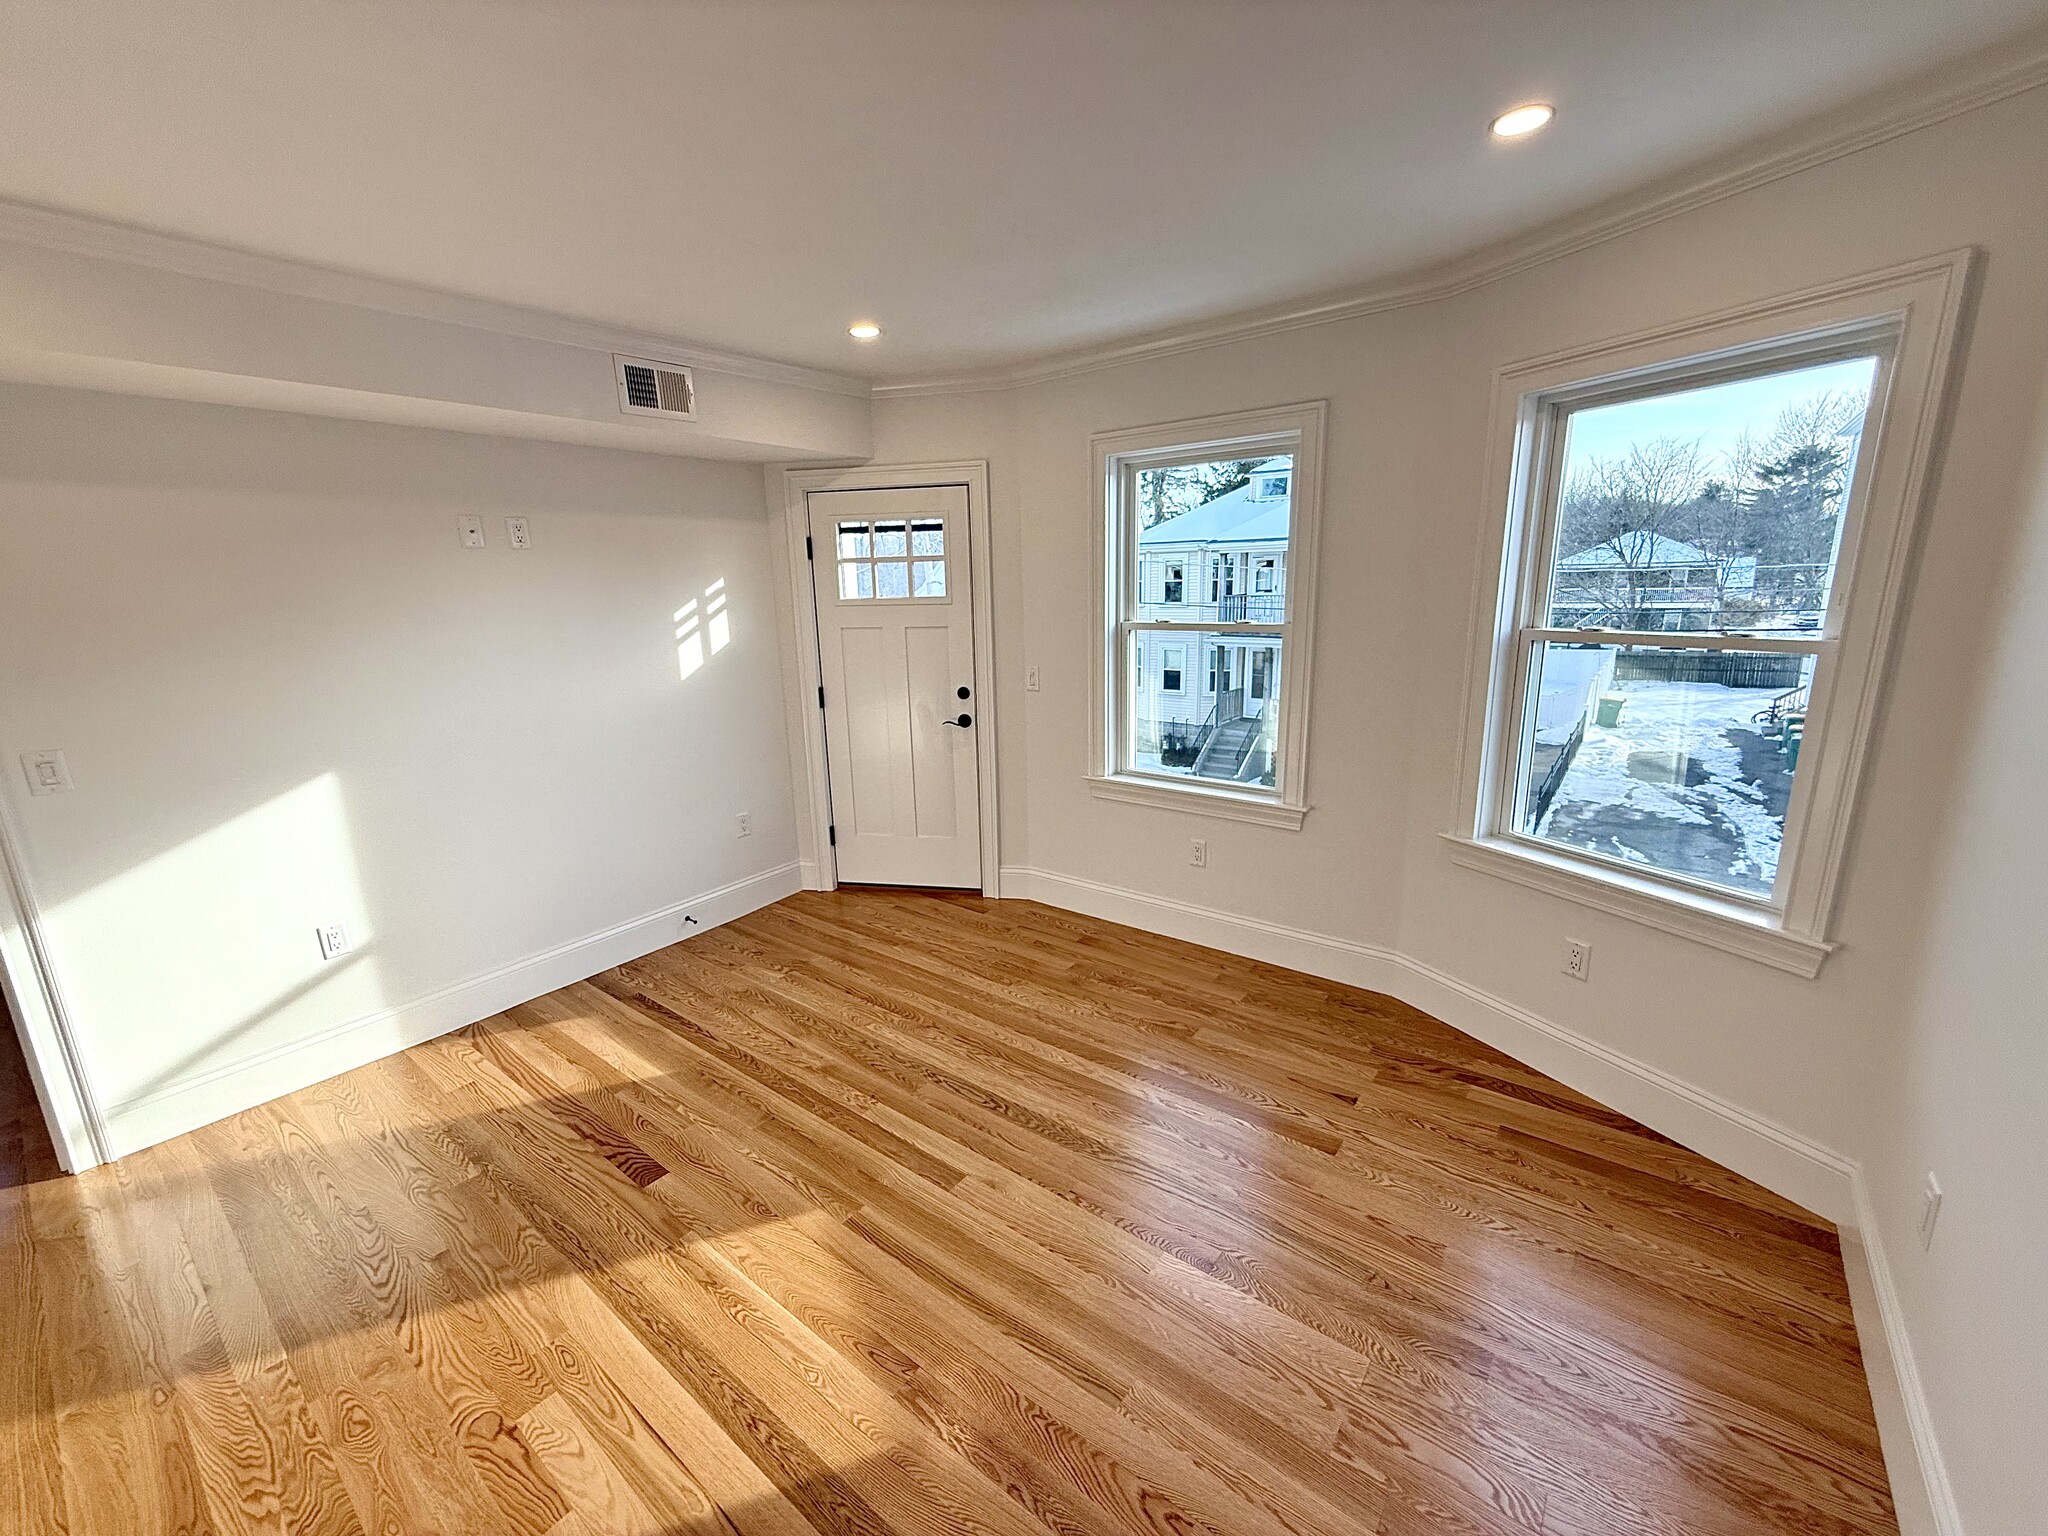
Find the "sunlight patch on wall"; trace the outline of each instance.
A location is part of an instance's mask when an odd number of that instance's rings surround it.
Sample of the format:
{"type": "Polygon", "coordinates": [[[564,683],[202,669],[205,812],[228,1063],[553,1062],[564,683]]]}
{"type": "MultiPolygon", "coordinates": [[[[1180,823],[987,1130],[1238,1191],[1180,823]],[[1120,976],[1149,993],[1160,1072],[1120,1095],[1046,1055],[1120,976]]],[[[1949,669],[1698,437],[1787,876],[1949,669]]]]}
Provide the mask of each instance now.
{"type": "Polygon", "coordinates": [[[45,917],[56,963],[82,1030],[89,1069],[102,1103],[119,1107],[383,1007],[372,928],[339,781],[328,771],[68,899],[45,917]],[[324,959],[319,932],[339,924],[347,936],[348,953],[324,959]]]}
{"type": "Polygon", "coordinates": [[[686,680],[701,668],[711,656],[721,652],[730,643],[731,629],[725,582],[722,576],[706,587],[700,597],[687,600],[673,615],[680,677],[686,680]]]}

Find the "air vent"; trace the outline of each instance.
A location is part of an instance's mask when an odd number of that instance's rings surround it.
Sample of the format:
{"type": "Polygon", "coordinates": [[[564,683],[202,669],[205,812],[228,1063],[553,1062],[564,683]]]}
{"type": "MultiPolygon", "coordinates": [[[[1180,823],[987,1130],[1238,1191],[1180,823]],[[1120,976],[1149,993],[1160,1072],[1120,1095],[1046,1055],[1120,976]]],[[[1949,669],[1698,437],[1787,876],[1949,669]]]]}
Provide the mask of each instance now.
{"type": "Polygon", "coordinates": [[[694,386],[691,370],[682,365],[614,355],[615,371],[621,410],[627,413],[652,415],[681,420],[695,420],[694,386]]]}

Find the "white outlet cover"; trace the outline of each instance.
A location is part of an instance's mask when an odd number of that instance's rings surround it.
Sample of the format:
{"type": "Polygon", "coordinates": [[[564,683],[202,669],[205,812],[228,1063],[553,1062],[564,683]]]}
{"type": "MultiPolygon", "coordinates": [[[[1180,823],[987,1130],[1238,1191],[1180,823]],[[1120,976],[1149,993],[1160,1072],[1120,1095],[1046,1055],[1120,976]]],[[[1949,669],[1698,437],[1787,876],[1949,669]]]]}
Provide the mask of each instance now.
{"type": "Polygon", "coordinates": [[[68,792],[74,788],[64,752],[56,750],[22,752],[20,760],[32,795],[40,796],[68,792]]]}
{"type": "Polygon", "coordinates": [[[344,924],[326,924],[316,930],[322,961],[331,961],[349,952],[352,947],[344,924]]]}
{"type": "Polygon", "coordinates": [[[1568,938],[1564,942],[1561,968],[1565,974],[1577,980],[1588,980],[1590,976],[1591,946],[1589,942],[1568,938]]]}
{"type": "Polygon", "coordinates": [[[513,516],[505,518],[505,523],[509,544],[514,550],[523,550],[531,547],[531,534],[528,518],[521,516],[513,516]]]}

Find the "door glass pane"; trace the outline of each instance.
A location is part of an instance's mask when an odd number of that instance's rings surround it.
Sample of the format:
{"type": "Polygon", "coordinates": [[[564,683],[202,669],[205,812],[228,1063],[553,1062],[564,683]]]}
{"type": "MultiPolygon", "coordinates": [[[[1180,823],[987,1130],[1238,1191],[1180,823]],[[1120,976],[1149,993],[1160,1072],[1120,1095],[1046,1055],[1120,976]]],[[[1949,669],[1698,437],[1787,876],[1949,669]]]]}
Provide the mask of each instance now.
{"type": "Polygon", "coordinates": [[[930,557],[944,556],[945,550],[944,525],[942,521],[932,520],[919,520],[911,522],[911,552],[913,556],[930,557]]]}
{"type": "Polygon", "coordinates": [[[1139,574],[1136,619],[1169,618],[1184,622],[1281,624],[1285,616],[1283,560],[1290,536],[1292,454],[1246,459],[1225,459],[1139,471],[1135,478],[1139,574]],[[1247,572],[1260,570],[1258,590],[1248,593],[1247,572]],[[1274,562],[1268,572],[1260,561],[1274,562]]]}
{"type": "Polygon", "coordinates": [[[1748,898],[1768,897],[1772,889],[1808,711],[1814,659],[1809,656],[1763,652],[1546,644],[1539,647],[1520,760],[1521,795],[1516,830],[1545,841],[1725,888],[1748,898]]]}
{"type": "Polygon", "coordinates": [[[874,554],[878,557],[903,557],[908,553],[906,527],[902,521],[890,522],[878,522],[873,525],[874,554]]]}
{"type": "MultiPolygon", "coordinates": [[[[877,561],[875,565],[875,595],[881,599],[900,599],[909,597],[908,571],[905,562],[899,561],[877,561]]],[[[876,540],[879,549],[882,539],[878,529],[876,540]]]]}
{"type": "Polygon", "coordinates": [[[1276,637],[1247,637],[1138,629],[1129,634],[1126,668],[1131,716],[1127,768],[1249,788],[1275,787],[1282,642],[1276,637]],[[1184,664],[1189,655],[1200,661],[1193,671],[1184,664]]]}
{"type": "Polygon", "coordinates": [[[1862,357],[1572,411],[1569,415],[1554,544],[1548,627],[1787,634],[1819,632],[1826,611],[1854,463],[1876,375],[1877,357],[1862,357]]]}
{"type": "Polygon", "coordinates": [[[842,600],[870,599],[874,596],[873,565],[863,561],[843,561],[838,566],[839,593],[842,600]]]}
{"type": "Polygon", "coordinates": [[[946,596],[946,563],[942,560],[917,560],[912,563],[912,595],[919,598],[942,598],[946,596]]]}
{"type": "Polygon", "coordinates": [[[837,554],[840,559],[864,558],[870,553],[869,536],[869,525],[864,522],[842,522],[837,525],[837,554]]]}

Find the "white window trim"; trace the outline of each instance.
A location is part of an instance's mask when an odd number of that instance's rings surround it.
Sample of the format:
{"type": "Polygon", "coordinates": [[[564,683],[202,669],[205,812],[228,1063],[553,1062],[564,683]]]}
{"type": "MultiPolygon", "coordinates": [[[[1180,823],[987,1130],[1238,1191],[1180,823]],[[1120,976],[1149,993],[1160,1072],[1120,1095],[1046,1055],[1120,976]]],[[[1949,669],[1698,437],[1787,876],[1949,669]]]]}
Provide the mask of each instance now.
{"type": "MultiPolygon", "coordinates": [[[[1496,376],[1486,522],[1475,581],[1475,621],[1460,772],[1460,824],[1445,834],[1454,862],[1812,978],[1835,946],[1827,935],[1924,505],[1932,482],[1976,255],[1965,249],[1646,333],[1511,364],[1496,376]],[[1518,745],[1521,619],[1538,571],[1544,433],[1559,404],[1697,376],[1706,357],[1739,370],[1883,336],[1872,410],[1854,476],[1833,597],[1822,632],[1830,655],[1815,677],[1812,716],[1785,830],[1786,874],[1772,903],[1754,903],[1631,873],[1510,832],[1503,821],[1518,745]]],[[[1660,644],[1686,641],[1677,633],[1656,638],[1660,644]]]]}
{"type": "MultiPolygon", "coordinates": [[[[1091,726],[1086,782],[1099,798],[1158,806],[1297,830],[1307,814],[1306,775],[1314,635],[1314,577],[1320,523],[1325,402],[1311,402],[1100,433],[1091,438],[1094,487],[1093,549],[1096,604],[1090,708],[1091,726]],[[1282,452],[1294,455],[1282,689],[1279,776],[1272,792],[1133,772],[1120,768],[1118,720],[1123,667],[1118,645],[1124,587],[1135,578],[1135,531],[1125,527],[1119,508],[1125,470],[1159,464],[1282,452]],[[1123,539],[1109,538],[1113,511],[1123,539]]],[[[1244,626],[1247,634],[1276,633],[1276,626],[1244,626]]],[[[1231,626],[1187,625],[1187,629],[1229,632],[1231,626]]],[[[1172,624],[1147,622],[1146,628],[1172,628],[1172,624]]]]}

